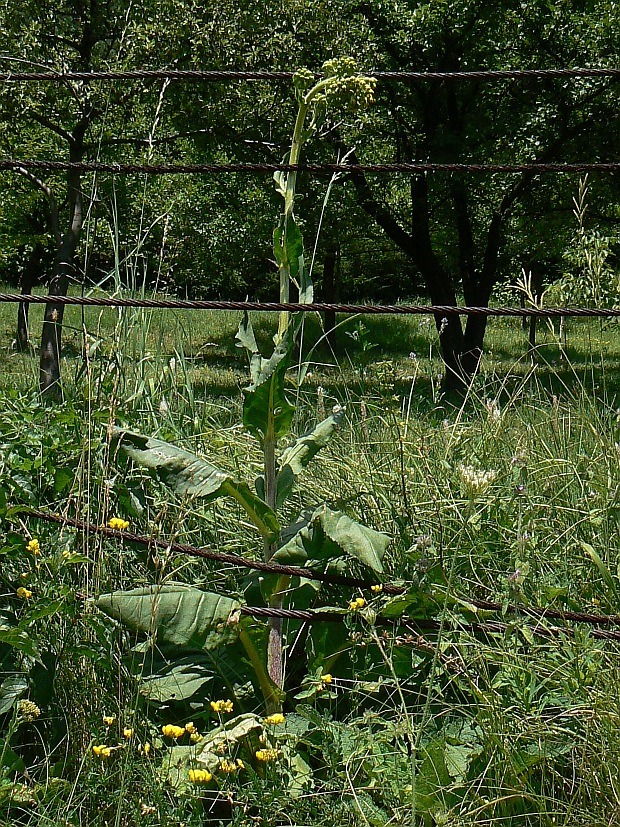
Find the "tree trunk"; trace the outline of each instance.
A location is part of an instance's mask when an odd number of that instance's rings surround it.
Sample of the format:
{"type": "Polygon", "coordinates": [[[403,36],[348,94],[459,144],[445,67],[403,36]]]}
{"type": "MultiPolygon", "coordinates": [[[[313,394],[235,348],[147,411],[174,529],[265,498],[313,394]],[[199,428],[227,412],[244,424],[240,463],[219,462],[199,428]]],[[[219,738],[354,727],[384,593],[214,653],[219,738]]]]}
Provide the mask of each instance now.
{"type": "MultiPolygon", "coordinates": [[[[80,237],[83,221],[83,214],[81,184],[81,172],[71,168],[67,173],[68,197],[70,216],[70,224],[62,239],[52,277],[49,284],[48,296],[67,296],[71,276],[74,271],[74,261],[80,237]]],[[[60,362],[62,350],[62,328],[65,305],[55,302],[46,302],[41,342],[39,384],[41,396],[45,399],[57,401],[62,399],[60,362]]],[[[70,161],[76,163],[81,162],[85,153],[84,136],[89,124],[89,119],[85,118],[74,131],[70,147],[70,161]]]]}
{"type": "MultiPolygon", "coordinates": [[[[21,295],[29,295],[34,287],[40,280],[40,271],[44,249],[42,244],[37,242],[30,254],[22,275],[21,284],[21,295]]],[[[17,324],[15,344],[17,352],[26,352],[29,348],[29,335],[28,328],[29,306],[29,302],[19,302],[18,307],[17,324]]]]}

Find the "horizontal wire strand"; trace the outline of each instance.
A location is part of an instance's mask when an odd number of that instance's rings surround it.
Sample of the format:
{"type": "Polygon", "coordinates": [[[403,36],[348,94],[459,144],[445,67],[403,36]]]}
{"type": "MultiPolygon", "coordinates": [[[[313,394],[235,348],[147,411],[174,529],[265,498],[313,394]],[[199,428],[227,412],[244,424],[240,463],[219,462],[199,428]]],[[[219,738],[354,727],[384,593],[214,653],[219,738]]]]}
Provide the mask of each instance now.
{"type": "MultiPolygon", "coordinates": [[[[290,80],[295,75],[292,71],[189,70],[159,69],[155,70],[138,70],[75,72],[8,72],[0,73],[0,82],[89,82],[111,80],[156,80],[163,79],[196,82],[217,82],[235,80],[253,81],[290,80]]],[[[381,80],[405,81],[410,80],[428,81],[479,80],[488,81],[578,78],[620,77],[620,68],[568,68],[566,69],[521,69],[456,71],[452,72],[430,71],[425,72],[413,71],[369,71],[362,74],[381,80]]],[[[323,74],[315,71],[315,77],[320,78],[323,74]]]]}
{"type": "MultiPolygon", "coordinates": [[[[155,547],[191,556],[269,573],[290,575],[334,585],[347,586],[360,589],[370,589],[378,584],[353,577],[317,572],[309,568],[246,559],[238,555],[217,552],[176,542],[171,542],[150,536],[140,535],[49,513],[36,509],[28,509],[28,515],[52,523],[73,527],[83,532],[98,534],[148,547],[155,547]]],[[[594,626],[620,626],[620,615],[602,615],[583,612],[502,604],[468,597],[465,601],[477,608],[487,611],[504,611],[536,618],[540,620],[549,619],[569,621],[588,624],[594,626]]],[[[407,593],[407,587],[390,583],[381,585],[381,592],[388,595],[399,595],[407,593]]],[[[293,617],[286,614],[271,614],[275,617],[293,617]]],[[[296,614],[295,619],[305,619],[296,614]]],[[[334,618],[330,613],[323,613],[327,616],[334,618]]],[[[317,613],[313,612],[312,617],[316,619],[317,613]]],[[[294,611],[281,609],[277,611],[294,611]]]]}
{"type": "Polygon", "coordinates": [[[68,161],[0,158],[0,171],[33,170],[89,172],[99,172],[128,175],[135,174],[160,175],[195,174],[224,174],[241,173],[272,174],[276,172],[304,172],[314,174],[324,174],[345,173],[351,175],[358,173],[392,173],[415,174],[441,172],[470,173],[497,173],[514,174],[527,172],[536,174],[555,173],[620,173],[620,162],[568,163],[479,164],[475,163],[409,163],[353,164],[326,163],[312,164],[254,163],[206,164],[144,164],[105,162],[72,162],[68,161]]]}
{"type": "Polygon", "coordinates": [[[530,307],[495,307],[432,305],[377,305],[330,303],[261,302],[206,300],[144,299],[104,297],[60,296],[50,295],[46,296],[4,293],[0,293],[0,303],[56,304],[65,306],[124,307],[179,310],[247,311],[266,312],[333,312],[345,314],[386,315],[433,315],[439,318],[451,315],[497,317],[530,317],[553,318],[575,317],[610,318],[620,317],[620,308],[554,307],[550,308],[530,307]]]}

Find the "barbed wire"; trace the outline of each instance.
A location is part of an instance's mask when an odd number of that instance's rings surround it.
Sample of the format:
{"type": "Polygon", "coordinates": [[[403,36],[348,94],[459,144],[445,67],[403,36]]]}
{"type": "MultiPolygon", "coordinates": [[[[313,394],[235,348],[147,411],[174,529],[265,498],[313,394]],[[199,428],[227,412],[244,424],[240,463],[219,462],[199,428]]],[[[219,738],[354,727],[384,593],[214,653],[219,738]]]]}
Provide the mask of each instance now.
{"type": "Polygon", "coordinates": [[[512,174],[528,172],[537,174],[552,173],[620,173],[620,162],[488,164],[470,163],[401,163],[355,164],[326,163],[314,164],[254,163],[206,164],[142,164],[93,161],[89,162],[77,162],[46,160],[0,159],[0,171],[32,170],[93,172],[129,175],[134,174],[162,175],[254,173],[259,174],[272,174],[276,172],[304,172],[313,174],[358,173],[370,173],[375,174],[392,173],[415,174],[441,172],[470,173],[499,173],[512,174]]]}
{"type": "Polygon", "coordinates": [[[620,308],[541,307],[494,307],[438,305],[378,305],[331,303],[260,302],[207,300],[145,299],[81,296],[43,296],[23,294],[0,293],[0,303],[18,303],[51,304],[102,307],[124,307],[154,309],[274,312],[332,312],[346,314],[387,315],[432,315],[439,317],[452,315],[496,317],[530,317],[553,318],[576,317],[611,318],[620,317],[620,308]]]}
{"type": "MultiPolygon", "coordinates": [[[[174,80],[194,82],[216,82],[240,80],[251,81],[292,80],[294,73],[290,71],[189,70],[161,69],[153,70],[120,70],[81,72],[8,72],[0,73],[0,82],[82,82],[130,80],[174,80]]],[[[620,69],[612,68],[570,68],[566,69],[536,69],[480,70],[447,72],[435,71],[374,71],[364,72],[365,75],[381,80],[405,81],[410,80],[439,80],[443,81],[464,80],[474,80],[487,81],[579,78],[620,77],[620,69]]],[[[319,78],[323,76],[321,72],[315,72],[315,77],[319,78]]]]}
{"type": "MultiPolygon", "coordinates": [[[[45,521],[75,528],[85,533],[97,534],[147,547],[153,547],[236,566],[269,573],[310,579],[332,585],[346,586],[352,588],[369,590],[378,583],[349,576],[318,572],[308,567],[291,566],[257,560],[249,560],[238,555],[218,552],[172,541],[163,540],[152,536],[140,535],[74,519],[36,509],[28,508],[28,515],[45,521]]],[[[466,602],[478,609],[495,612],[499,611],[536,618],[540,620],[548,619],[582,623],[594,626],[620,626],[620,615],[604,615],[566,610],[506,604],[467,597],[466,602]]],[[[388,595],[401,595],[406,593],[408,586],[387,583],[381,585],[381,592],[388,595]]],[[[274,617],[293,617],[297,619],[305,619],[299,615],[273,614],[274,617]]],[[[316,619],[316,612],[311,616],[316,619]]]]}

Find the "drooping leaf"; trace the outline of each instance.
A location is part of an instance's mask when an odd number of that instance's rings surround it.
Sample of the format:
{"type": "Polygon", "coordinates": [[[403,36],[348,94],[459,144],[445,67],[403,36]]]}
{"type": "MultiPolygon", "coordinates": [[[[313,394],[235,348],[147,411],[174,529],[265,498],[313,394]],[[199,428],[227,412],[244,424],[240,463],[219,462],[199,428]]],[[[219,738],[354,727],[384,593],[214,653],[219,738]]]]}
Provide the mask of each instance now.
{"type": "Polygon", "coordinates": [[[152,586],[126,591],[120,591],[101,595],[95,604],[101,611],[118,620],[131,630],[147,633],[157,633],[164,641],[180,646],[211,650],[235,639],[238,633],[238,626],[240,603],[230,598],[180,585],[152,586]]]}
{"type": "Polygon", "coordinates": [[[31,636],[26,632],[14,627],[2,624],[0,627],[0,643],[4,643],[29,656],[38,659],[40,655],[36,645],[31,636]]]}
{"type": "Polygon", "coordinates": [[[274,553],[273,560],[278,563],[305,566],[312,565],[313,562],[334,560],[343,556],[350,556],[377,573],[382,573],[382,559],[390,539],[388,535],[376,531],[357,522],[341,512],[334,511],[324,504],[315,510],[308,524],[304,526],[283,546],[274,553]]]}
{"type": "Polygon", "coordinates": [[[295,443],[283,452],[279,460],[279,470],[276,483],[277,487],[277,505],[281,506],[291,492],[295,479],[309,463],[312,459],[329,441],[341,425],[344,415],[344,409],[331,415],[316,425],[314,429],[298,438],[295,443]]]}
{"type": "Polygon", "coordinates": [[[177,494],[205,498],[209,501],[224,496],[231,496],[240,503],[260,532],[268,541],[272,541],[279,533],[280,528],[277,518],[268,505],[249,489],[247,483],[238,481],[206,460],[164,441],[115,428],[114,437],[120,447],[133,461],[150,469],[177,494]]]}
{"type": "Polygon", "coordinates": [[[16,702],[28,689],[28,681],[24,674],[6,677],[0,685],[0,715],[4,714],[12,708],[16,702]]]}

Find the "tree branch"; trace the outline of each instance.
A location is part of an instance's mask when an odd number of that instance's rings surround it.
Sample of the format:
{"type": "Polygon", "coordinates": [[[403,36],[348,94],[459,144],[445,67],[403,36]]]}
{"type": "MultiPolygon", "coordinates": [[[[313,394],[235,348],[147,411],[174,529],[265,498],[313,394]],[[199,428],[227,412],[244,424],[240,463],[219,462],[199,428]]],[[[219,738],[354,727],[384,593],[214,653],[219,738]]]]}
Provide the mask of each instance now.
{"type": "Polygon", "coordinates": [[[48,201],[51,228],[58,248],[62,239],[60,228],[58,206],[50,187],[43,181],[36,176],[30,171],[21,167],[17,167],[13,170],[24,177],[36,186],[45,194],[48,201]]]}

